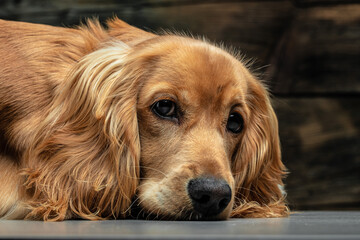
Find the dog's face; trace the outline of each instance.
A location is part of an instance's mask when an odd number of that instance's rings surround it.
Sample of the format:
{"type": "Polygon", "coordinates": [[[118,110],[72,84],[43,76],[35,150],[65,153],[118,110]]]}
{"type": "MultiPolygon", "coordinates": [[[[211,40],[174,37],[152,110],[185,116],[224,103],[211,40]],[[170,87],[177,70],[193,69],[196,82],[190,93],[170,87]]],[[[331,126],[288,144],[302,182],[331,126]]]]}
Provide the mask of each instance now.
{"type": "Polygon", "coordinates": [[[227,52],[203,42],[178,37],[164,36],[151,43],[151,53],[146,66],[146,81],[144,81],[138,96],[138,119],[141,147],[141,178],[138,195],[140,205],[145,211],[161,218],[190,219],[224,219],[229,216],[233,206],[235,187],[233,174],[231,170],[233,158],[246,128],[249,111],[246,100],[247,90],[251,76],[242,64],[227,52]]]}

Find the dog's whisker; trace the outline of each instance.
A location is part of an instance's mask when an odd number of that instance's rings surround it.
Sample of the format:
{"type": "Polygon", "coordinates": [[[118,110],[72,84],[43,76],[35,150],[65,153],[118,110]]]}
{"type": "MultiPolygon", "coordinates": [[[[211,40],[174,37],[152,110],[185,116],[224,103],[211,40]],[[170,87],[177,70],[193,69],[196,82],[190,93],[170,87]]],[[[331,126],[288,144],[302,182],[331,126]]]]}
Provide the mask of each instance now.
{"type": "Polygon", "coordinates": [[[189,220],[193,219],[192,218],[193,212],[191,212],[189,216],[189,220]]]}
{"type": "Polygon", "coordinates": [[[134,199],[132,203],[130,205],[123,213],[124,215],[129,212],[136,202],[138,202],[139,198],[140,197],[136,197],[136,199],[134,199]]]}
{"type": "Polygon", "coordinates": [[[265,199],[260,193],[249,188],[243,187],[238,187],[237,190],[238,194],[241,194],[244,198],[245,196],[238,190],[244,189],[242,190],[246,190],[250,192],[255,194],[256,195],[260,198],[264,200],[265,203],[265,199]]]}
{"type": "MultiPolygon", "coordinates": [[[[139,219],[139,217],[142,213],[143,215],[144,210],[145,209],[141,209],[138,214],[137,213],[136,219],[139,219]]],[[[143,218],[145,216],[141,217],[143,218]]]]}
{"type": "Polygon", "coordinates": [[[141,166],[141,168],[143,168],[155,171],[160,173],[164,175],[165,179],[166,178],[169,176],[167,174],[158,169],[146,166],[141,166]]]}

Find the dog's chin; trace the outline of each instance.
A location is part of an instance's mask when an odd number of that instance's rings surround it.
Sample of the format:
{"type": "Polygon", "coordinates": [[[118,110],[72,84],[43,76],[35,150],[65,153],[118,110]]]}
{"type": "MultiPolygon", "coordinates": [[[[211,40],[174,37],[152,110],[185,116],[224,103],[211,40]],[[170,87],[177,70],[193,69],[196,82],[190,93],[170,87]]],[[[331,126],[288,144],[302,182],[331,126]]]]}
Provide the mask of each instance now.
{"type": "Polygon", "coordinates": [[[209,216],[199,213],[192,209],[186,210],[182,210],[181,213],[173,214],[175,213],[166,213],[159,211],[154,210],[149,210],[141,206],[138,201],[133,201],[132,206],[131,204],[129,219],[150,220],[174,221],[215,221],[224,220],[228,219],[229,215],[225,212],[219,214],[214,216],[209,216]]]}

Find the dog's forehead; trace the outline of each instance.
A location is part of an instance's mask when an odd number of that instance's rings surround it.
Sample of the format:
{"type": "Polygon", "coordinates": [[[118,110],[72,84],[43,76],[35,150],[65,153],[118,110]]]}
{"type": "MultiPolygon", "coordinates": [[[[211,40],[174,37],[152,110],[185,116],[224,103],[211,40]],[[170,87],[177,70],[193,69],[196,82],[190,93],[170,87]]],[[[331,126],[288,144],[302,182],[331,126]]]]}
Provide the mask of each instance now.
{"type": "Polygon", "coordinates": [[[176,76],[169,80],[177,86],[180,86],[183,95],[185,95],[193,101],[197,99],[202,106],[204,103],[219,102],[223,102],[227,100],[223,98],[233,98],[233,95],[244,95],[247,88],[247,77],[242,64],[235,58],[228,53],[221,49],[204,42],[195,40],[195,41],[184,42],[179,44],[177,48],[169,53],[168,60],[169,58],[168,64],[172,66],[172,68],[176,69],[176,76]]]}
{"type": "Polygon", "coordinates": [[[244,65],[234,57],[225,51],[200,40],[172,37],[165,37],[164,39],[160,38],[145,45],[144,51],[150,60],[143,68],[151,73],[146,75],[146,80],[141,89],[140,105],[145,106],[162,96],[175,96],[176,99],[189,106],[198,106],[198,109],[205,107],[215,110],[227,108],[230,105],[241,104],[245,102],[245,98],[247,91],[248,80],[251,78],[251,74],[246,69],[244,65]]]}

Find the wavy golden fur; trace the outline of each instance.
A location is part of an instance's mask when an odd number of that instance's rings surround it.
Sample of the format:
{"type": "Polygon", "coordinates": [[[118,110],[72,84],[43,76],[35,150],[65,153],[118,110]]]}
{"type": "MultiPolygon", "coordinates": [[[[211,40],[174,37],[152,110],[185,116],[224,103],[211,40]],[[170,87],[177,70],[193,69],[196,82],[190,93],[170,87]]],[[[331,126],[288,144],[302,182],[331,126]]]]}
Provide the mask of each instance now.
{"type": "Polygon", "coordinates": [[[170,34],[157,35],[140,30],[115,18],[107,22],[107,28],[102,27],[97,21],[88,21],[87,25],[72,29],[17,22],[0,21],[0,102],[0,219],[39,219],[55,221],[75,218],[96,219],[122,218],[133,216],[136,206],[142,210],[135,216],[155,216],[162,219],[225,219],[229,217],[274,217],[287,216],[289,212],[282,189],[285,168],[281,161],[278,133],[277,120],[264,87],[240,61],[227,52],[204,41],[170,34]],[[196,202],[196,192],[199,188],[215,194],[226,191],[220,199],[223,206],[216,212],[196,202]],[[171,104],[177,115],[161,116],[154,107],[159,103],[171,104]],[[238,124],[243,124],[241,131],[235,133],[228,131],[231,111],[236,113],[238,124]],[[193,179],[202,179],[193,186],[193,179]]]}

